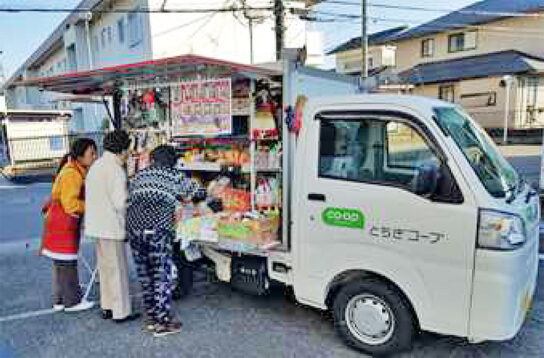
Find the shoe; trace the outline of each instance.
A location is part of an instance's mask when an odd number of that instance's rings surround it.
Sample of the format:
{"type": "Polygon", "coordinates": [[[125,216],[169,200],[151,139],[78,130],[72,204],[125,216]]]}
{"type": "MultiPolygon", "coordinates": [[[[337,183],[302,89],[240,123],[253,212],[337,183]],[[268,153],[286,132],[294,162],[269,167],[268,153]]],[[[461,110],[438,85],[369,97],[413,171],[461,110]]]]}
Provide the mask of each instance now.
{"type": "Polygon", "coordinates": [[[106,320],[114,318],[113,317],[113,315],[112,310],[103,309],[102,312],[102,319],[106,320]]]}
{"type": "Polygon", "coordinates": [[[81,302],[75,305],[70,307],[67,307],[63,310],[66,312],[78,312],[88,310],[94,307],[94,302],[88,301],[81,301],[81,302]]]}
{"type": "Polygon", "coordinates": [[[116,323],[122,323],[132,321],[137,319],[142,315],[139,313],[135,313],[121,319],[114,319],[112,320],[116,323]]]}
{"type": "Polygon", "coordinates": [[[182,324],[178,321],[168,321],[163,323],[159,323],[155,324],[154,337],[162,337],[167,335],[180,333],[182,324]]]}
{"type": "Polygon", "coordinates": [[[155,319],[151,318],[147,318],[144,323],[144,326],[143,331],[147,333],[154,333],[155,331],[155,327],[157,323],[155,319]]]}
{"type": "Polygon", "coordinates": [[[62,304],[57,304],[53,305],[53,308],[52,308],[54,312],[58,312],[63,311],[65,310],[65,306],[62,304]]]}

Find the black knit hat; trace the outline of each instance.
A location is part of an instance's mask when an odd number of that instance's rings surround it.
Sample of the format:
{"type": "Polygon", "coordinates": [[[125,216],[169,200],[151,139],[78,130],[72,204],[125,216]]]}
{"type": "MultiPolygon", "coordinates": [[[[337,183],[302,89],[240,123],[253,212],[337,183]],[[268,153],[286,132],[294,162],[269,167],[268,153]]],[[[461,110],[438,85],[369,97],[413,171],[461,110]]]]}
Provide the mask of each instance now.
{"type": "Polygon", "coordinates": [[[151,152],[151,157],[153,161],[154,165],[159,166],[174,167],[177,161],[177,157],[176,150],[172,146],[164,145],[160,145],[151,152]]]}
{"type": "Polygon", "coordinates": [[[103,144],[104,150],[111,152],[115,154],[120,154],[129,149],[130,143],[130,138],[127,132],[123,130],[115,130],[112,132],[107,133],[103,140],[103,144]]]}

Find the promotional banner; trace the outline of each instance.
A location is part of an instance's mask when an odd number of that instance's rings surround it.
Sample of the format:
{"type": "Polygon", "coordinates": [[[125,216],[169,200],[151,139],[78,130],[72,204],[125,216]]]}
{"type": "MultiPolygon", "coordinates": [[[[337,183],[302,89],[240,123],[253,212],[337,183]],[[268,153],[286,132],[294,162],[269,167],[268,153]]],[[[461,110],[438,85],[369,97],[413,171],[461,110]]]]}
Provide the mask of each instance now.
{"type": "Polygon", "coordinates": [[[173,133],[174,136],[185,136],[204,135],[208,136],[223,135],[228,135],[232,133],[231,96],[232,91],[230,78],[225,79],[210,79],[186,82],[182,82],[178,85],[172,87],[171,110],[173,133]]]}

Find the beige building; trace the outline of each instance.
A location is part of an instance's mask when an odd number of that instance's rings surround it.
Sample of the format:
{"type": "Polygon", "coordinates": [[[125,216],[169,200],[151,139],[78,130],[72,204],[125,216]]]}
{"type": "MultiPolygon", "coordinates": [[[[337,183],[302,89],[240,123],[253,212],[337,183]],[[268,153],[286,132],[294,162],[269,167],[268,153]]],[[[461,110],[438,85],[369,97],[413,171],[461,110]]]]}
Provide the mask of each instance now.
{"type": "MultiPolygon", "coordinates": [[[[395,66],[395,46],[386,41],[393,36],[398,34],[407,29],[407,27],[402,26],[371,34],[368,39],[369,49],[367,58],[370,77],[375,77],[384,81],[392,74],[392,70],[395,66]]],[[[361,60],[362,56],[361,49],[361,37],[355,37],[344,43],[327,53],[329,55],[335,54],[336,72],[351,75],[360,75],[361,71],[361,60]]]]}
{"type": "Polygon", "coordinates": [[[509,128],[524,129],[544,126],[544,1],[484,0],[397,35],[390,40],[396,47],[396,64],[398,73],[403,80],[414,86],[410,93],[440,98],[460,104],[486,128],[502,128],[507,106],[509,128]],[[510,102],[506,106],[507,96],[510,102]]]}

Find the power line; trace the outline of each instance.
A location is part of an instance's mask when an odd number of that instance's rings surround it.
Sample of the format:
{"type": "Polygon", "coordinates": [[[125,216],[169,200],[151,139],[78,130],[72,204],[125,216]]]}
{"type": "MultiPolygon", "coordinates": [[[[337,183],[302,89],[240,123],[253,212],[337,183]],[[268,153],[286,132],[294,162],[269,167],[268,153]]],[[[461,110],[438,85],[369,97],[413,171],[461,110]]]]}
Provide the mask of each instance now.
{"type": "Polygon", "coordinates": [[[152,36],[157,37],[162,36],[175,31],[182,28],[186,27],[201,21],[213,15],[207,14],[206,14],[191,21],[171,28],[160,32],[152,36]]]}
{"type": "MultiPolygon", "coordinates": [[[[383,8],[401,10],[412,10],[416,11],[437,12],[447,12],[449,13],[454,12],[459,14],[468,15],[491,16],[518,17],[540,17],[544,16],[544,15],[537,13],[504,12],[487,11],[455,9],[444,9],[424,7],[385,4],[369,3],[369,7],[383,8]]],[[[330,4],[353,6],[360,6],[360,4],[346,1],[338,0],[324,0],[323,3],[330,4]]]]}
{"type": "Polygon", "coordinates": [[[269,6],[265,7],[240,7],[218,8],[187,9],[120,9],[96,10],[80,8],[73,9],[63,8],[0,8],[0,13],[24,13],[28,12],[33,13],[86,13],[90,12],[101,13],[142,13],[146,14],[151,13],[210,13],[233,12],[239,12],[251,10],[257,11],[260,10],[273,10],[273,7],[269,6]]]}
{"type": "MultiPolygon", "coordinates": [[[[451,27],[481,29],[485,32],[509,32],[514,31],[517,33],[542,35],[542,28],[522,28],[511,26],[500,26],[478,25],[472,25],[468,24],[434,21],[433,24],[422,24],[417,27],[433,30],[434,29],[442,31],[448,30],[443,27],[444,26],[451,27]]],[[[332,18],[322,18],[307,16],[302,18],[308,21],[323,22],[334,22],[339,19],[350,20],[358,20],[362,19],[360,15],[340,13],[321,11],[313,12],[318,15],[330,16],[332,18]]],[[[389,18],[381,17],[374,17],[370,16],[369,19],[377,21],[391,22],[419,24],[418,21],[411,19],[389,18]]]]}

